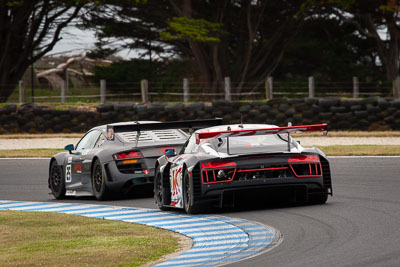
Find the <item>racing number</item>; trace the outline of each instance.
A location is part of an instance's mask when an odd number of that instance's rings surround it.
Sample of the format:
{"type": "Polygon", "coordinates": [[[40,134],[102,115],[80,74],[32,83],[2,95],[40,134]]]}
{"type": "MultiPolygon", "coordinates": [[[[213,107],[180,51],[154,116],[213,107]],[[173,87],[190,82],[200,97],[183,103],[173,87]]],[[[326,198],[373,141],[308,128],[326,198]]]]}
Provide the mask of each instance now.
{"type": "Polygon", "coordinates": [[[66,182],[71,182],[71,164],[67,164],[69,165],[66,165],[66,177],[65,175],[66,179],[66,182]]]}

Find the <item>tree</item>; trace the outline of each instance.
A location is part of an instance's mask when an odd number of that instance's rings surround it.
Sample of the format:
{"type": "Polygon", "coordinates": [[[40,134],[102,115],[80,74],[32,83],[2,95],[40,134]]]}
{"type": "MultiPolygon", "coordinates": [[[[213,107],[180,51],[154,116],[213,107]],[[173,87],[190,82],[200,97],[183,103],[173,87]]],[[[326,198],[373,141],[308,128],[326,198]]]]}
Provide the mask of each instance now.
{"type": "Polygon", "coordinates": [[[218,93],[223,90],[224,77],[230,76],[237,93],[243,89],[245,82],[251,81],[256,86],[262,83],[268,75],[276,68],[283,56],[286,47],[296,34],[303,20],[296,16],[303,1],[299,0],[229,0],[211,1],[201,0],[197,1],[183,0],[156,0],[148,1],[146,5],[132,4],[127,1],[110,1],[109,7],[102,7],[116,12],[112,16],[104,12],[97,12],[91,13],[86,17],[88,26],[95,27],[100,31],[99,36],[103,38],[129,38],[133,41],[128,44],[129,47],[146,49],[150,51],[165,52],[185,58],[193,59],[196,63],[206,92],[218,93]]]}
{"type": "Polygon", "coordinates": [[[8,98],[15,88],[21,78],[28,67],[52,49],[57,42],[61,39],[60,35],[62,30],[73,20],[77,17],[84,6],[84,5],[91,1],[75,0],[71,0],[55,1],[51,0],[31,1],[10,1],[0,0],[0,102],[6,102],[8,98]]]}
{"type": "Polygon", "coordinates": [[[310,11],[309,14],[317,13],[324,14],[336,15],[343,23],[352,25],[359,35],[374,41],[376,50],[379,56],[380,61],[384,67],[386,72],[386,76],[388,80],[394,81],[399,74],[399,68],[400,22],[400,10],[398,1],[394,0],[365,0],[361,1],[351,0],[332,0],[328,1],[322,0],[308,0],[304,7],[310,11]]]}

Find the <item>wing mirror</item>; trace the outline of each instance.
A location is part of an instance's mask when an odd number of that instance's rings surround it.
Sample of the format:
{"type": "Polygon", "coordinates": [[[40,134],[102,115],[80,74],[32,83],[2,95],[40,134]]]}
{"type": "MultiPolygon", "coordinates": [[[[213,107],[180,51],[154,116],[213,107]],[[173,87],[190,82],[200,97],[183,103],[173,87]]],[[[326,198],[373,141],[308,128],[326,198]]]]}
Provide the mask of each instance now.
{"type": "Polygon", "coordinates": [[[67,145],[63,148],[68,151],[69,151],[70,155],[72,153],[70,152],[74,150],[74,145],[72,144],[68,144],[70,145],[67,145]]]}
{"type": "Polygon", "coordinates": [[[165,154],[167,157],[174,156],[175,156],[175,149],[167,149],[165,150],[165,154]]]}

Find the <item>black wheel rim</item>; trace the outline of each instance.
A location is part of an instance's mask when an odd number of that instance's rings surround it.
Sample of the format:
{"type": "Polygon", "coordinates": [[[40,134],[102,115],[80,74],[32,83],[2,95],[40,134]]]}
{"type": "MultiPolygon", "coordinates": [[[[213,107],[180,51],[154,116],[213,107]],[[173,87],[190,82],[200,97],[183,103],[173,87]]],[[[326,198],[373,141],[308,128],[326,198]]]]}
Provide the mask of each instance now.
{"type": "Polygon", "coordinates": [[[94,175],[94,186],[96,191],[99,192],[100,192],[102,186],[103,180],[101,167],[98,164],[95,168],[94,175]]]}
{"type": "Polygon", "coordinates": [[[52,187],[55,192],[58,192],[60,188],[61,184],[61,176],[60,171],[58,167],[59,166],[53,166],[51,174],[51,178],[52,187]]]}
{"type": "Polygon", "coordinates": [[[161,205],[162,203],[162,190],[161,175],[159,174],[157,174],[156,181],[156,193],[158,204],[161,205]]]}

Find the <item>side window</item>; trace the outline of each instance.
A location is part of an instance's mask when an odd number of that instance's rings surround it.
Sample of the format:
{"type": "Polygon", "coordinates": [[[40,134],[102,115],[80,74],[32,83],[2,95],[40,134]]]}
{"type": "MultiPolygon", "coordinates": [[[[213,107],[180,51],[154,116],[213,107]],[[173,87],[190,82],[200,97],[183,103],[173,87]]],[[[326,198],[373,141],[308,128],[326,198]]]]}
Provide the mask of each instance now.
{"type": "Polygon", "coordinates": [[[88,132],[79,142],[76,148],[77,151],[91,149],[94,147],[100,135],[100,132],[96,130],[95,130],[88,132]]]}

